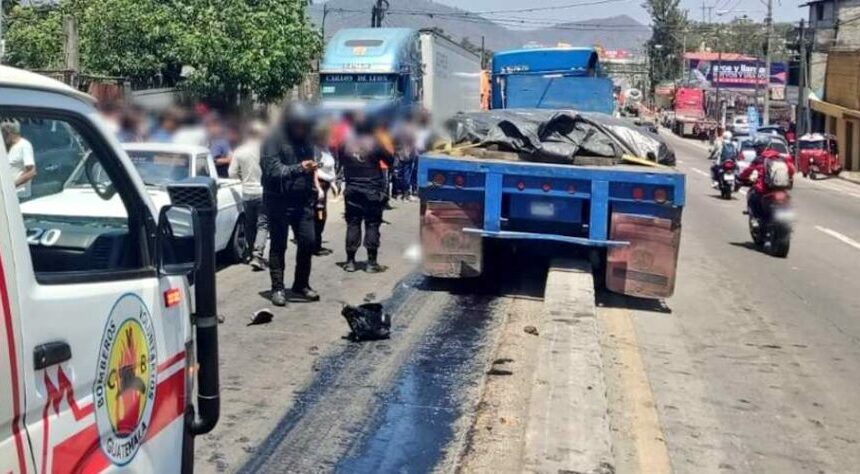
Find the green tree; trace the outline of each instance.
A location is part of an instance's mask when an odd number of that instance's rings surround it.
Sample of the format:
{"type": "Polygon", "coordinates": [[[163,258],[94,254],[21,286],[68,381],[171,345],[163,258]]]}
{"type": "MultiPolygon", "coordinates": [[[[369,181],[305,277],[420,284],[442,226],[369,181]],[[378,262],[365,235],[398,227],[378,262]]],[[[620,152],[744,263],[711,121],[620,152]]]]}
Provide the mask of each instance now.
{"type": "Polygon", "coordinates": [[[16,6],[8,24],[9,62],[19,67],[34,68],[60,67],[62,60],[62,17],[73,14],[78,21],[82,67],[86,72],[129,77],[139,84],[156,81],[174,84],[185,78],[180,84],[198,97],[230,105],[240,98],[253,96],[262,101],[277,100],[300,81],[321,48],[321,39],[306,17],[306,2],[298,0],[146,0],[62,0],[40,6],[16,6]]]}
{"type": "Polygon", "coordinates": [[[33,69],[54,69],[62,67],[63,60],[62,41],[62,15],[60,9],[52,6],[24,6],[19,4],[11,6],[7,11],[4,3],[6,53],[3,59],[5,63],[15,66],[33,69]]]}
{"type": "Polygon", "coordinates": [[[305,13],[306,5],[304,1],[262,0],[225,0],[215,3],[208,0],[190,0],[177,3],[175,10],[180,23],[194,26],[183,29],[179,44],[179,50],[184,64],[194,68],[185,84],[203,97],[231,99],[252,94],[262,101],[270,101],[280,98],[293,86],[302,80],[304,73],[309,72],[311,61],[318,56],[321,49],[321,39],[310,23],[305,13]]]}
{"type": "Polygon", "coordinates": [[[652,84],[676,78],[679,72],[679,63],[683,48],[680,36],[686,26],[687,21],[679,6],[679,0],[646,0],[643,6],[650,15],[652,20],[652,35],[646,44],[648,54],[650,62],[652,84]]]}

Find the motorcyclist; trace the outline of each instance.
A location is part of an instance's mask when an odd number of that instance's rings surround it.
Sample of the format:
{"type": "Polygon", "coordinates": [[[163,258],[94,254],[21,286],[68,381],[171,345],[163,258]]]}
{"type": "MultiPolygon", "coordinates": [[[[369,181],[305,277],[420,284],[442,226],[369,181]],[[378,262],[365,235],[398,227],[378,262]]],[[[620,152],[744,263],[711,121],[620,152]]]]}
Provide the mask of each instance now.
{"type": "Polygon", "coordinates": [[[314,213],[314,204],[317,197],[313,178],[317,165],[314,159],[314,149],[311,137],[313,118],[308,107],[298,102],[287,106],[283,113],[281,125],[265,141],[261,150],[261,161],[263,196],[269,220],[270,240],[270,274],[272,286],[272,303],[277,306],[285,306],[287,299],[284,284],[285,255],[288,235],[288,227],[292,227],[297,243],[297,256],[291,297],[303,301],[319,301],[319,295],[308,285],[315,242],[314,213]]]}
{"type": "Polygon", "coordinates": [[[714,146],[711,151],[710,159],[714,161],[714,163],[711,167],[712,186],[716,187],[718,183],[718,173],[725,161],[736,159],[737,153],[737,149],[732,141],[733,134],[729,131],[725,131],[719,139],[715,141],[714,146]]]}
{"type": "Polygon", "coordinates": [[[782,159],[787,164],[788,168],[789,176],[792,180],[795,173],[795,168],[791,159],[784,158],[776,151],[768,147],[767,142],[756,142],[755,147],[757,156],[752,162],[739,176],[739,181],[751,187],[748,197],[748,209],[756,219],[761,219],[763,208],[762,203],[763,197],[771,191],[768,187],[766,179],[766,161],[770,159],[782,159]]]}

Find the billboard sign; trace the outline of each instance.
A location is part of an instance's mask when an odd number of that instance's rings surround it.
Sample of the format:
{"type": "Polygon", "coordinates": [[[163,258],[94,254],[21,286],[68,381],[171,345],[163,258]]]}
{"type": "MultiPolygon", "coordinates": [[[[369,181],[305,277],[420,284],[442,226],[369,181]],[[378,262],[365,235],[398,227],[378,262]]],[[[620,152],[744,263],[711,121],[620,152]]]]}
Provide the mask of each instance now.
{"type": "MultiPolygon", "coordinates": [[[[767,75],[764,61],[748,60],[733,60],[713,61],[697,59],[690,59],[689,64],[690,74],[701,83],[705,83],[713,87],[747,89],[753,89],[757,87],[766,87],[765,79],[767,75]]],[[[769,80],[770,86],[785,86],[788,78],[786,63],[772,63],[769,80]]]]}

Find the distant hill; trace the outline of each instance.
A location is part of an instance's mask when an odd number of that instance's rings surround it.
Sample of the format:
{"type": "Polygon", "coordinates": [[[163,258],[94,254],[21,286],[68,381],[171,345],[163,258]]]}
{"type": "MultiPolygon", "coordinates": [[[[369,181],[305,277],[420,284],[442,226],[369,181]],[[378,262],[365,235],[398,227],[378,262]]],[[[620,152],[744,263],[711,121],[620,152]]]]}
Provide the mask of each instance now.
{"type": "MultiPolygon", "coordinates": [[[[479,45],[483,35],[487,49],[496,50],[518,48],[528,44],[538,44],[553,46],[560,42],[578,46],[588,46],[599,44],[608,49],[640,50],[650,34],[650,28],[625,15],[563,24],[552,27],[531,30],[511,29],[473,14],[464,18],[468,11],[425,0],[390,0],[390,10],[383,25],[416,28],[440,28],[448,35],[458,40],[466,37],[473,45],[479,45]]],[[[376,0],[329,0],[326,7],[328,11],[325,21],[325,32],[327,38],[339,29],[370,26],[371,8],[376,0]]],[[[322,25],[323,3],[309,7],[311,19],[318,26],[322,25]]]]}

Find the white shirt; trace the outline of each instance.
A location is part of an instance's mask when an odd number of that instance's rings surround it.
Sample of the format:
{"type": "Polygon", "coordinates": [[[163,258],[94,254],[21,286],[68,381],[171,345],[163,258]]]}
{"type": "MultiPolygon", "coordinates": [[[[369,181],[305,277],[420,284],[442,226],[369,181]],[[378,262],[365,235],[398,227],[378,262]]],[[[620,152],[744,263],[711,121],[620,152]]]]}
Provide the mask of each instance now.
{"type": "MultiPolygon", "coordinates": [[[[7,155],[12,170],[13,178],[16,182],[20,178],[25,171],[26,166],[35,166],[33,147],[30,142],[23,138],[19,138],[17,142],[9,148],[7,155]]],[[[19,198],[28,198],[31,194],[31,181],[17,188],[17,194],[19,198]]]]}
{"type": "Polygon", "coordinates": [[[250,140],[241,145],[234,151],[233,156],[228,169],[228,175],[232,178],[240,179],[242,183],[243,198],[257,198],[263,194],[263,190],[261,184],[261,179],[262,173],[260,163],[260,151],[262,143],[258,140],[250,140]]]}

